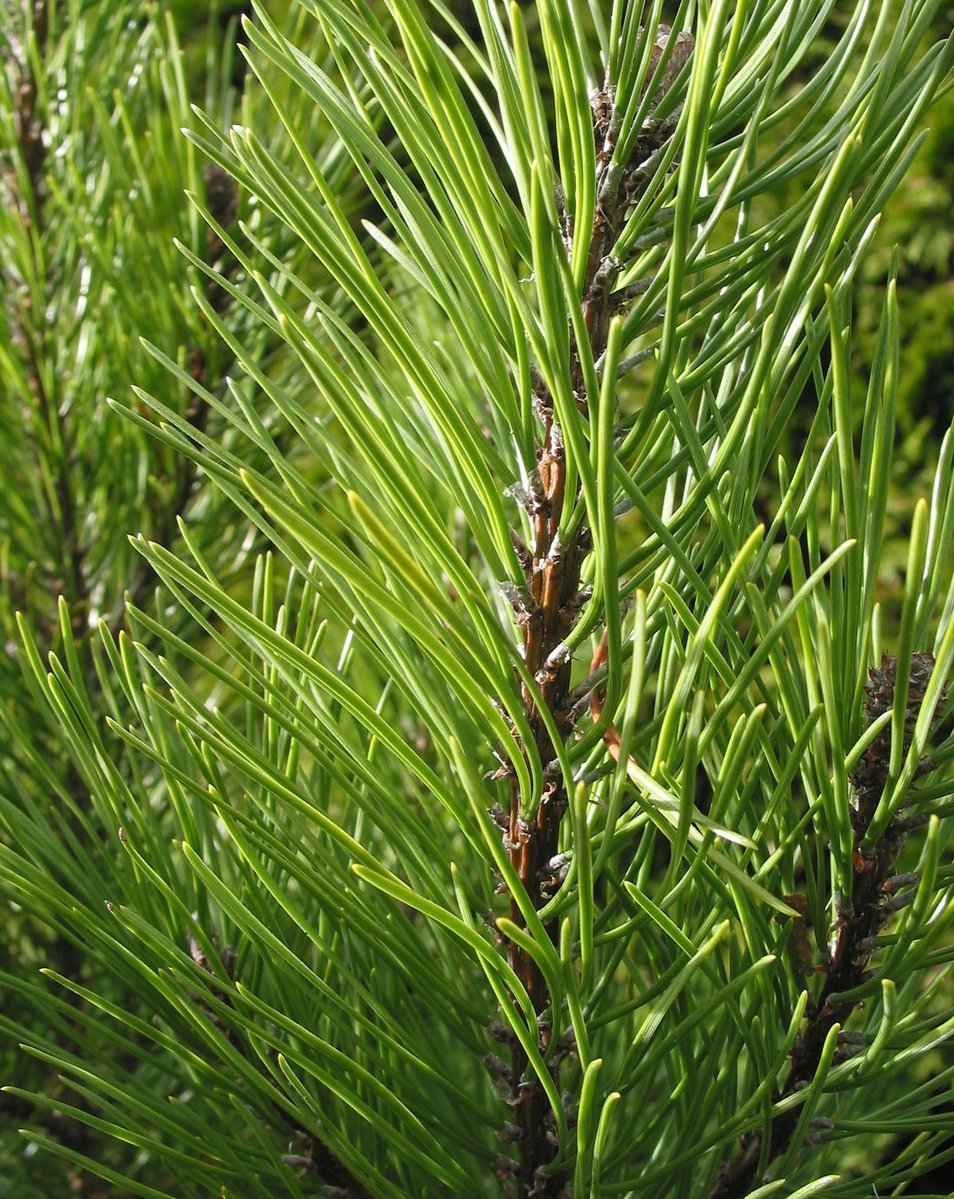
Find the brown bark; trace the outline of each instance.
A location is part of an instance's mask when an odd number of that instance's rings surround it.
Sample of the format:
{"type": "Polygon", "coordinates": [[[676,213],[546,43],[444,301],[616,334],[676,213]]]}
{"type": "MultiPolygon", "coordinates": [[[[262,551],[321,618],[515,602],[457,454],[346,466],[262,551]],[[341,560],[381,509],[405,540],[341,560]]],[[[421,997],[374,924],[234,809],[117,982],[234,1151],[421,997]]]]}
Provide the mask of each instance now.
{"type": "MultiPolygon", "coordinates": [[[[588,528],[582,523],[567,544],[560,543],[558,528],[566,503],[578,497],[566,495],[566,453],[548,390],[538,381],[533,398],[543,424],[535,482],[524,500],[533,531],[529,550],[515,537],[530,602],[521,602],[518,619],[523,635],[523,660],[539,686],[539,697],[524,686],[523,699],[536,754],[543,767],[543,786],[529,819],[521,815],[519,789],[512,775],[505,835],[510,860],[534,908],[539,909],[548,901],[554,882],[562,818],[569,804],[566,781],[557,767],[557,749],[542,713],[547,712],[561,742],[571,737],[577,709],[569,691],[572,663],[564,645],[586,598],[580,583],[582,563],[592,544],[588,528]]],[[[605,352],[611,318],[629,294],[615,290],[622,264],[612,256],[629,209],[653,174],[647,161],[669,137],[673,127],[647,118],[629,164],[612,163],[620,126],[614,89],[608,84],[592,97],[598,203],[589,234],[586,272],[580,298],[584,324],[594,362],[605,352]]],[[[508,1193],[520,1199],[559,1199],[569,1193],[565,1176],[545,1172],[557,1153],[556,1122],[539,1079],[529,1072],[526,1052],[514,1039],[510,1039],[509,1102],[513,1115],[505,1138],[516,1143],[518,1158],[502,1160],[501,1179],[508,1193]]],[[[538,1047],[558,1085],[562,1050],[551,1044],[550,994],[538,965],[520,945],[507,942],[508,962],[525,987],[538,1018],[538,1047]]],[[[571,341],[570,385],[581,413],[588,413],[579,346],[571,341]]],[[[692,38],[679,34],[670,69],[658,93],[657,103],[691,52],[692,38]]],[[[651,73],[668,41],[669,27],[661,27],[656,38],[651,73]]],[[[574,229],[564,212],[563,235],[568,254],[574,242],[574,229]]],[[[510,918],[519,927],[526,926],[516,899],[511,895],[510,918]]],[[[556,926],[545,929],[555,941],[556,926]]]]}

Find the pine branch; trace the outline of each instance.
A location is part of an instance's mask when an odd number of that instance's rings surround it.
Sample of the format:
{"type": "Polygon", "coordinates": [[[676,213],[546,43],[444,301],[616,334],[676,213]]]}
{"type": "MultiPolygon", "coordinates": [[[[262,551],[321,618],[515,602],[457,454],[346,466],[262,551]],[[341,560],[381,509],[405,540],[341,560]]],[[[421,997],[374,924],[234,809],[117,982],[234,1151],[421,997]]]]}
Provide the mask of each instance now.
{"type": "MultiPolygon", "coordinates": [[[[562,819],[569,805],[567,782],[555,765],[558,756],[544,709],[562,741],[570,739],[578,710],[569,686],[573,659],[565,644],[587,596],[581,585],[581,568],[592,543],[589,527],[582,521],[566,544],[560,542],[559,526],[568,498],[566,449],[549,390],[539,378],[534,387],[535,410],[543,423],[543,436],[537,450],[536,472],[524,500],[532,530],[532,542],[522,559],[527,598],[517,619],[523,634],[522,658],[539,687],[539,699],[524,685],[523,702],[539,759],[545,765],[543,790],[531,820],[523,819],[517,780],[511,773],[509,819],[504,841],[513,867],[537,911],[551,898],[562,819]]],[[[649,113],[630,162],[622,168],[613,160],[620,123],[613,90],[608,84],[591,98],[596,151],[596,210],[588,237],[589,252],[580,299],[592,360],[599,361],[606,349],[611,316],[628,296],[614,292],[623,263],[612,256],[629,210],[652,175],[646,164],[671,135],[675,121],[659,122],[649,113]]],[[[512,1041],[508,1103],[511,1108],[518,1159],[502,1171],[501,1182],[514,1196],[553,1199],[566,1193],[564,1176],[544,1172],[557,1153],[556,1125],[543,1086],[537,1077],[527,1077],[528,1057],[517,1040],[512,1041]]],[[[512,940],[507,943],[508,962],[525,987],[538,1018],[539,1049],[559,1089],[559,1056],[551,1043],[552,1018],[545,1015],[552,999],[539,965],[523,947],[512,940]]],[[[570,342],[570,380],[574,398],[582,413],[589,409],[579,345],[570,342]]],[[[681,33],[653,107],[660,101],[692,51],[692,38],[681,33]]],[[[646,77],[651,77],[671,35],[668,25],[659,27],[646,77]]],[[[561,220],[568,256],[576,233],[561,203],[561,220]]],[[[526,924],[515,896],[510,897],[510,919],[521,929],[526,924]]],[[[556,921],[545,926],[551,940],[557,942],[556,921]]]]}
{"type": "MultiPolygon", "coordinates": [[[[818,6],[692,9],[699,41],[641,27],[642,5],[542,4],[508,30],[485,0],[459,25],[442,0],[386,3],[307,6],[319,20],[309,41],[303,5],[282,31],[263,12],[245,28],[266,114],[246,96],[239,126],[225,104],[191,125],[181,81],[176,120],[225,175],[206,177],[206,206],[220,231],[232,223],[235,180],[251,200],[241,237],[192,228],[187,258],[205,279],[200,315],[183,324],[178,260],[162,252],[180,219],[173,195],[195,160],[152,136],[128,186],[125,138],[156,126],[163,88],[102,108],[64,173],[79,181],[75,217],[50,204],[51,277],[64,259],[104,267],[88,294],[65,267],[49,320],[74,313],[73,282],[98,316],[72,421],[82,458],[74,478],[95,604],[163,584],[169,607],[132,614],[131,637],[104,645],[95,680],[38,652],[48,639],[26,628],[28,682],[54,737],[41,742],[2,704],[14,749],[0,764],[0,884],[30,917],[62,928],[82,963],[52,973],[75,998],[56,1001],[25,983],[25,1009],[0,1020],[81,1095],[64,1114],[93,1130],[84,1165],[132,1188],[318,1190],[349,1199],[424,1193],[558,1199],[600,1191],[705,1195],[723,1154],[740,1198],[771,1159],[793,1158],[885,923],[908,898],[897,857],[912,820],[877,814],[900,797],[901,703],[895,702],[895,737],[851,743],[857,721],[844,715],[872,640],[891,456],[897,341],[890,298],[854,460],[858,415],[845,364],[853,276],[933,85],[932,65],[914,54],[915,14],[898,31],[851,29],[795,96],[786,72],[815,59],[818,6]],[[847,893],[825,967],[816,967],[804,919],[793,919],[789,958],[776,952],[808,819],[837,831],[787,908],[819,915],[830,854],[847,893]],[[122,456],[100,462],[96,397],[125,386],[127,332],[148,333],[163,372],[138,384],[122,456]],[[162,236],[119,241],[103,215],[137,193],[162,236]],[[496,746],[511,790],[488,828],[477,764],[496,746]],[[495,950],[482,927],[496,864],[513,887],[495,950]],[[806,388],[820,400],[808,436],[771,466],[806,388]],[[771,998],[803,990],[807,975],[818,993],[800,1027],[777,1020],[771,998]],[[248,578],[223,547],[250,546],[249,521],[273,547],[248,578]],[[192,532],[179,544],[174,518],[192,503],[200,473],[214,485],[192,532]],[[756,1102],[795,1107],[741,1145],[734,1144],[756,1102]],[[130,510],[150,529],[136,569],[122,555],[130,510]],[[606,626],[588,676],[573,687],[574,652],[606,626]],[[614,381],[649,354],[659,357],[645,390],[614,381]],[[760,203],[799,178],[797,198],[763,221],[760,203]],[[376,224],[361,226],[345,198],[367,188],[376,224]],[[841,792],[858,747],[854,836],[841,792]],[[490,1035],[501,1048],[484,1060],[513,1114],[474,1067],[490,1035]],[[501,622],[490,592],[501,578],[518,633],[501,622]],[[692,52],[683,120],[670,86],[692,52]],[[121,484],[159,474],[160,487],[144,502],[121,484]],[[509,538],[505,485],[527,515],[509,538]],[[109,155],[93,201],[83,191],[102,150],[109,155]],[[182,465],[144,448],[154,433],[182,465]],[[107,1038],[122,1050],[89,1068],[107,1038]],[[238,402],[219,404],[226,369],[238,402]],[[115,301],[137,293],[139,319],[115,301]]],[[[901,1072],[933,1050],[950,908],[917,904],[897,937],[876,1050],[901,1072]],[[906,1021],[892,1026],[892,980],[910,982],[906,1021]]],[[[937,473],[929,544],[906,572],[902,645],[933,645],[937,666],[914,671],[909,708],[952,671],[950,620],[954,493],[950,447],[937,473]]],[[[898,1101],[841,1089],[838,1115],[875,1135],[898,1101]]],[[[16,597],[29,591],[32,524],[11,501],[16,597]]],[[[875,1165],[875,1181],[907,1184],[938,1144],[930,1131],[900,1168],[875,1165]]],[[[142,81],[166,85],[168,61],[146,27],[142,81]]],[[[869,690],[869,721],[895,684],[887,662],[869,690]]],[[[941,836],[931,820],[921,890],[933,879],[941,836]]],[[[926,1091],[910,1107],[935,1119],[940,1095],[926,1091]]],[[[18,361],[16,383],[41,427],[18,361]]]]}
{"type": "MultiPolygon", "coordinates": [[[[872,743],[850,777],[856,793],[852,821],[854,837],[852,894],[846,902],[838,898],[838,912],[830,957],[823,967],[826,977],[820,995],[811,1001],[806,1020],[791,1052],[788,1076],[773,1098],[778,1103],[809,1087],[819,1066],[830,1034],[836,1025],[842,1030],[859,1001],[849,995],[864,983],[877,936],[910,897],[897,891],[918,881],[916,876],[896,876],[893,870],[908,832],[904,818],[895,816],[872,845],[867,843],[868,830],[889,777],[891,754],[891,730],[889,725],[872,743]]],[[[764,1148],[763,1133],[757,1130],[741,1138],[737,1155],[722,1165],[708,1199],[741,1199],[760,1183],[757,1174],[764,1148]]],[[[898,659],[885,653],[880,666],[869,671],[864,715],[866,726],[893,707],[898,659]]],[[[934,656],[926,652],[912,655],[905,716],[903,754],[907,752],[934,665],[934,656]]],[[[773,1161],[787,1150],[800,1120],[797,1105],[773,1118],[766,1162],[773,1161]]]]}
{"type": "MultiPolygon", "coordinates": [[[[48,503],[48,528],[59,537],[61,549],[56,558],[68,574],[61,579],[52,579],[52,592],[63,591],[70,601],[72,635],[78,647],[84,646],[88,596],[85,562],[69,465],[72,455],[68,424],[57,410],[57,399],[48,390],[42,365],[46,340],[45,313],[36,313],[28,282],[8,279],[18,315],[12,338],[25,358],[25,378],[45,432],[47,445],[57,453],[52,496],[45,486],[43,490],[48,503]]],[[[40,66],[44,62],[48,46],[49,12],[47,0],[35,0],[24,37],[7,41],[12,60],[9,65],[16,78],[14,128],[22,173],[12,166],[7,174],[8,199],[17,212],[34,248],[42,244],[45,227],[47,139],[38,105],[39,86],[28,46],[31,34],[40,66]]],[[[79,975],[83,957],[73,941],[59,933],[50,947],[52,955],[63,971],[79,975]]],[[[89,797],[74,763],[69,761],[64,786],[78,810],[89,810],[89,797]]],[[[49,612],[43,614],[42,627],[52,641],[57,627],[54,595],[50,596],[49,612]]],[[[47,295],[53,282],[44,275],[41,282],[47,295]]],[[[39,275],[43,264],[37,259],[32,265],[39,275]]],[[[43,466],[38,460],[36,468],[43,475],[43,466]]]]}
{"type": "Polygon", "coordinates": [[[43,311],[37,311],[28,280],[7,278],[16,311],[13,340],[19,347],[24,363],[24,377],[35,405],[39,428],[36,438],[37,470],[41,477],[47,476],[40,455],[48,453],[51,477],[42,489],[47,508],[48,532],[58,542],[51,556],[51,591],[64,593],[70,603],[73,636],[78,645],[83,639],[89,608],[89,584],[86,572],[86,558],[72,477],[74,451],[69,423],[59,406],[61,401],[46,381],[60,378],[60,371],[43,369],[49,351],[46,309],[56,281],[49,277],[36,253],[43,243],[46,221],[48,144],[39,105],[39,83],[28,44],[34,43],[36,60],[42,66],[47,52],[49,17],[47,0],[34,0],[23,38],[10,38],[7,44],[11,58],[9,66],[16,80],[13,119],[16,147],[22,170],[12,166],[6,174],[10,206],[18,212],[24,231],[30,234],[28,253],[35,255],[29,274],[37,278],[44,297],[43,311]]]}

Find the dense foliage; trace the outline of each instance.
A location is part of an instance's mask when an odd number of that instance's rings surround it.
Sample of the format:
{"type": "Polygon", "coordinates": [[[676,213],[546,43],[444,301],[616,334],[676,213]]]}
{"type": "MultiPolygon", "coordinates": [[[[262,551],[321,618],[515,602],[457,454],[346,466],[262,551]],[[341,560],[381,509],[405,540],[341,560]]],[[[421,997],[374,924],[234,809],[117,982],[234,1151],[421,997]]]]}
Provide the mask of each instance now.
{"type": "Polygon", "coordinates": [[[889,210],[900,254],[878,232],[878,220],[914,164],[952,68],[942,2],[544,0],[507,8],[487,0],[300,0],[226,12],[90,0],[19,0],[3,6],[0,414],[7,484],[0,500],[0,994],[4,1194],[65,1196],[656,1197],[940,1195],[951,1149],[951,773],[954,760],[954,439],[943,404],[919,406],[940,344],[901,335],[920,303],[911,263],[945,273],[943,241],[907,236],[903,206],[889,210]]]}

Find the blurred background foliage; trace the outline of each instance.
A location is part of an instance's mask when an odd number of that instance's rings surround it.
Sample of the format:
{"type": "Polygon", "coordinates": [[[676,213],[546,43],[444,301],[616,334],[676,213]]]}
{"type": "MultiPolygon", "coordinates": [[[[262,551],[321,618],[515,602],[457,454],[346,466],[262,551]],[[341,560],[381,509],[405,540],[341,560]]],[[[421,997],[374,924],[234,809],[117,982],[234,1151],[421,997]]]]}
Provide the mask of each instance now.
{"type": "MultiPolygon", "coordinates": [[[[6,208],[0,217],[4,327],[0,336],[0,440],[4,454],[0,535],[0,840],[32,859],[54,894],[81,893],[100,910],[118,855],[116,822],[95,808],[88,779],[62,744],[62,725],[23,680],[17,613],[44,656],[51,650],[75,663],[97,704],[102,746],[126,781],[148,795],[156,784],[148,763],[133,764],[101,721],[104,713],[128,710],[104,663],[95,624],[101,619],[114,633],[127,626],[123,595],[175,622],[167,597],[157,596],[155,574],[127,542],[133,532],[170,547],[178,542],[177,516],[185,514],[212,569],[237,595],[251,594],[253,556],[259,546],[241,512],[202,479],[194,463],[108,408],[107,397],[128,397],[131,383],[153,391],[212,440],[253,464],[256,455],[186,383],[199,382],[220,404],[228,395],[232,355],[192,296],[195,291],[215,313],[228,312],[229,330],[256,349],[264,370],[291,394],[310,390],[310,381],[288,376],[273,333],[255,323],[200,268],[214,265],[239,288],[249,285],[221,240],[207,229],[198,205],[233,232],[238,215],[305,279],[313,272],[297,241],[262,229],[268,218],[221,173],[211,170],[180,130],[197,125],[194,103],[225,127],[264,102],[260,93],[243,100],[246,79],[239,21],[250,6],[122,2],[49,6],[47,27],[37,32],[24,4],[5,3],[0,14],[2,81],[0,174],[6,208]],[[69,850],[53,861],[34,832],[45,824],[57,828],[69,850]],[[179,384],[139,339],[159,345],[180,372],[179,384]],[[84,41],[69,37],[69,20],[82,10],[84,41]],[[60,594],[70,603],[68,620],[57,606],[60,594]]],[[[65,1094],[53,1068],[19,1051],[15,1027],[32,1026],[70,1051],[88,1012],[82,1000],[63,1001],[52,986],[44,1012],[20,982],[51,966],[82,982],[91,982],[96,968],[63,931],[6,898],[0,910],[0,1067],[4,1081],[55,1097],[65,1094]]],[[[0,1196],[7,1199],[121,1196],[127,1191],[25,1143],[18,1128],[37,1129],[78,1154],[128,1165],[128,1151],[57,1111],[41,1112],[20,1097],[2,1093],[0,1100],[0,1196]]],[[[83,1032],[85,1051],[122,1075],[123,1057],[95,1020],[83,1032]]],[[[318,151],[325,135],[317,113],[292,97],[289,106],[318,151]]],[[[111,1000],[137,1009],[134,988],[121,992],[113,975],[111,1000]]],[[[272,128],[270,149],[287,153],[282,129],[272,128]]],[[[172,835],[168,817],[155,810],[157,835],[172,835]]],[[[155,1185],[167,1184],[152,1161],[145,1167],[155,1185]]],[[[346,200],[350,180],[337,181],[346,200]]]]}

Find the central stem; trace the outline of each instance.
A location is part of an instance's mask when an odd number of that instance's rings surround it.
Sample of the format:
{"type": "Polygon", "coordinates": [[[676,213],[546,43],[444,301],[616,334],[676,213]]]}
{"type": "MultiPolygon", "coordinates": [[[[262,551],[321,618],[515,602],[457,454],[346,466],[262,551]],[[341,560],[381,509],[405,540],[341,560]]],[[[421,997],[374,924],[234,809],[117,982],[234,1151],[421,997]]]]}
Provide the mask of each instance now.
{"type": "MultiPolygon", "coordinates": [[[[522,698],[534,750],[542,768],[542,789],[528,816],[522,814],[520,792],[514,772],[510,771],[510,802],[506,822],[506,843],[512,865],[534,909],[544,908],[558,879],[561,821],[569,805],[568,780],[558,766],[558,750],[571,737],[576,712],[570,690],[572,661],[565,644],[586,597],[581,587],[581,569],[592,542],[585,519],[574,523],[574,531],[564,543],[559,535],[562,517],[578,503],[579,489],[567,495],[567,456],[549,388],[538,380],[534,389],[535,408],[543,423],[534,480],[524,500],[532,529],[529,548],[516,535],[527,588],[518,608],[524,662],[537,687],[522,686],[522,698]]],[[[670,45],[668,26],[656,31],[645,87],[665,52],[670,58],[627,162],[614,162],[621,119],[614,88],[608,83],[591,97],[595,158],[595,206],[589,227],[575,228],[578,217],[565,210],[558,190],[563,245],[569,258],[578,236],[586,237],[586,269],[578,301],[581,309],[584,346],[571,333],[568,384],[579,410],[585,419],[595,398],[585,392],[582,348],[593,362],[599,362],[606,349],[611,319],[628,292],[616,290],[622,264],[613,255],[629,209],[653,177],[653,156],[671,135],[675,118],[657,122],[653,111],[692,52],[692,38],[680,33],[670,45]]],[[[541,1081],[529,1067],[528,1055],[516,1038],[506,1037],[512,1054],[507,1080],[513,1120],[505,1136],[517,1144],[517,1158],[501,1160],[501,1178],[506,1192],[518,1199],[564,1199],[569,1185],[561,1172],[547,1169],[557,1154],[556,1122],[541,1081]]],[[[538,1048],[557,1086],[561,1053],[551,1042],[554,1023],[549,988],[535,960],[519,943],[507,942],[508,963],[525,988],[537,1017],[538,1048]]],[[[515,896],[510,897],[510,919],[520,928],[527,926],[515,896]]],[[[556,921],[545,924],[547,935],[556,942],[556,921]]]]}
{"type": "MultiPolygon", "coordinates": [[[[567,700],[571,667],[570,657],[559,653],[579,607],[580,570],[589,540],[581,530],[563,547],[558,537],[558,523],[565,496],[566,462],[562,441],[550,415],[546,418],[545,441],[538,454],[540,490],[534,500],[532,562],[527,577],[531,600],[524,629],[524,654],[527,667],[539,685],[538,695],[523,687],[523,697],[535,746],[544,767],[544,788],[531,823],[522,819],[516,779],[511,779],[508,845],[511,861],[535,909],[546,902],[545,885],[552,877],[552,860],[557,854],[561,820],[568,803],[566,782],[553,766],[558,753],[542,711],[547,710],[561,738],[569,732],[570,714],[567,700]]],[[[561,1187],[559,1178],[539,1176],[538,1169],[552,1160],[556,1151],[555,1123],[542,1085],[537,1077],[525,1077],[528,1061],[523,1046],[513,1044],[509,1094],[520,1152],[517,1177],[520,1195],[557,1196],[561,1187]]],[[[550,1055],[552,1022],[544,1017],[551,998],[538,964],[520,945],[508,942],[508,962],[526,989],[538,1018],[539,1046],[544,1058],[550,1055]]],[[[526,924],[515,897],[510,898],[510,919],[522,927],[526,924]]],[[[546,927],[551,939],[555,939],[555,924],[546,927]]]]}

